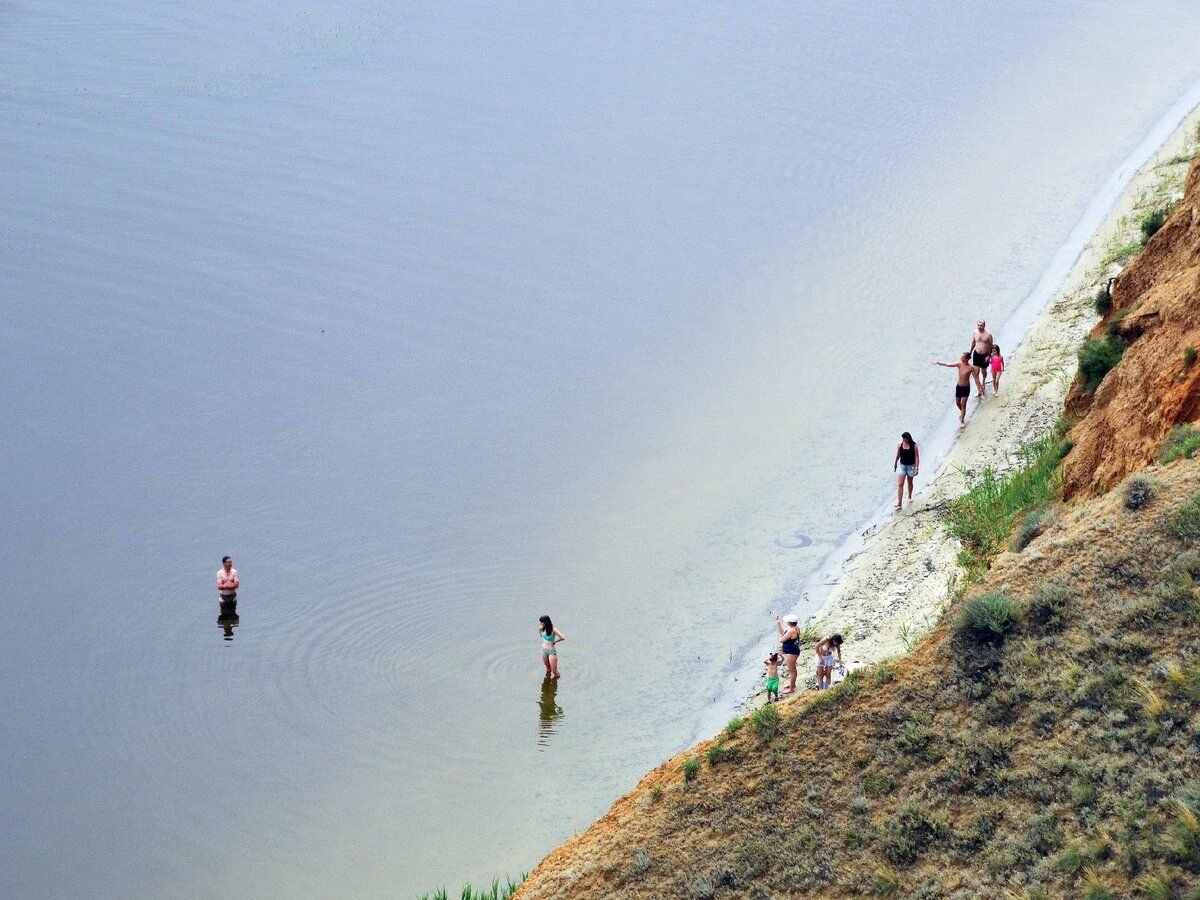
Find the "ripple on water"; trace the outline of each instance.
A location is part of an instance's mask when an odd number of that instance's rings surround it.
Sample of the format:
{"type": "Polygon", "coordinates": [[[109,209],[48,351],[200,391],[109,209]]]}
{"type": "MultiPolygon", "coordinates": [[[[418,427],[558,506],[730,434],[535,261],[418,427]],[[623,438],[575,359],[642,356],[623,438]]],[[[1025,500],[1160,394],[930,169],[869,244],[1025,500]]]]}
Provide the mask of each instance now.
{"type": "Polygon", "coordinates": [[[774,540],[775,545],[784,549],[801,549],[810,546],[813,542],[811,538],[806,534],[800,531],[795,531],[778,537],[774,540]]]}

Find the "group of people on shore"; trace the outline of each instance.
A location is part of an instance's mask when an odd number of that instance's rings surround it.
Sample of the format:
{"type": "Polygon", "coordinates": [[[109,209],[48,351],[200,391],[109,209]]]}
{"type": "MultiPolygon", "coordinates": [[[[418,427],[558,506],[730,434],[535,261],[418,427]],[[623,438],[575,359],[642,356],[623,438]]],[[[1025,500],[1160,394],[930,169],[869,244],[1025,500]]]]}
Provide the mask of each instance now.
{"type": "MultiPolygon", "coordinates": [[[[959,428],[964,427],[971,383],[973,379],[980,400],[986,397],[989,375],[994,396],[998,395],[1005,362],[1000,348],[987,328],[986,321],[981,318],[971,336],[969,349],[955,363],[932,360],[931,364],[956,369],[955,403],[959,414],[959,428]]],[[[764,661],[766,668],[765,684],[768,702],[779,699],[780,665],[785,665],[788,676],[788,686],[782,693],[795,692],[800,634],[797,615],[788,615],[785,627],[779,616],[775,617],[781,648],[769,654],[764,661]]],[[[901,435],[893,460],[893,471],[897,476],[896,510],[902,509],[906,488],[909,503],[913,500],[914,478],[920,473],[920,449],[909,432],[905,431],[901,435]]],[[[842,635],[834,634],[817,642],[814,646],[817,662],[816,682],[818,690],[829,687],[836,657],[838,667],[845,672],[841,655],[842,635]]]]}
{"type": "MultiPolygon", "coordinates": [[[[775,621],[780,643],[780,650],[771,653],[764,661],[767,668],[766,677],[766,686],[768,702],[779,699],[780,694],[795,693],[802,639],[798,616],[790,613],[784,621],[777,615],[775,621]],[[788,680],[787,686],[781,693],[779,668],[782,663],[785,667],[788,680]]],[[[841,653],[843,639],[841,634],[834,634],[816,641],[813,648],[816,656],[816,682],[818,691],[831,686],[833,672],[836,667],[844,674],[845,668],[841,653]]]]}
{"type": "Polygon", "coordinates": [[[945,362],[932,359],[931,364],[956,369],[957,381],[955,391],[955,401],[959,414],[959,428],[965,427],[965,419],[970,391],[970,380],[974,379],[979,399],[985,398],[988,376],[990,372],[994,395],[998,395],[1000,381],[1005,365],[1000,349],[987,329],[985,320],[980,319],[971,338],[970,348],[962,354],[957,362],[945,362]]]}

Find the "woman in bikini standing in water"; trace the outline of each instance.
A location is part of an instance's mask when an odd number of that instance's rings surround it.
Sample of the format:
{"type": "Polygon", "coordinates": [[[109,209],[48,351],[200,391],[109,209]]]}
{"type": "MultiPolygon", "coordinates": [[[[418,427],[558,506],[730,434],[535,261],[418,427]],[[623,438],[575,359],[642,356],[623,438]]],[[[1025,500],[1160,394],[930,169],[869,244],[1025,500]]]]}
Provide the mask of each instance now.
{"type": "Polygon", "coordinates": [[[787,629],[783,627],[779,616],[774,616],[781,644],[781,651],[784,655],[788,674],[788,686],[783,693],[788,694],[794,693],[796,685],[797,673],[797,663],[800,652],[799,641],[798,617],[793,614],[786,617],[787,629]]]}
{"type": "Polygon", "coordinates": [[[542,644],[542,656],[546,672],[555,678],[559,677],[556,644],[565,640],[565,636],[554,626],[548,615],[542,615],[539,620],[540,624],[539,633],[542,644]]]}

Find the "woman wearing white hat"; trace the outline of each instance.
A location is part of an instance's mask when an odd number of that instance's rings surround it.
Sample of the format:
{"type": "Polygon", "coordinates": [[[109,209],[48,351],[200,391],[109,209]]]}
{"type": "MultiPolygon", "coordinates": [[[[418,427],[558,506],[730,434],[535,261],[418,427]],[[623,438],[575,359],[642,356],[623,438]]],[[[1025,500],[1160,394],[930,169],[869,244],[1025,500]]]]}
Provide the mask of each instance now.
{"type": "Polygon", "coordinates": [[[787,629],[782,626],[780,617],[776,615],[775,620],[781,644],[781,651],[784,655],[788,673],[788,686],[783,693],[788,694],[795,692],[797,676],[797,664],[800,651],[799,644],[798,616],[791,614],[786,617],[787,629]]]}

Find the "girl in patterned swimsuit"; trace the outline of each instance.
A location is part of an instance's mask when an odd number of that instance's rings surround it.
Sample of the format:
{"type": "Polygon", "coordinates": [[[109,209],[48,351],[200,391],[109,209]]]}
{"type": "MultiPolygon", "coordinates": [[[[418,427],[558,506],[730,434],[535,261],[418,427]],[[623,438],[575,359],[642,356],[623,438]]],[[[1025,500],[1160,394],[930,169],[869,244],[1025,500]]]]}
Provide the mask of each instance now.
{"type": "Polygon", "coordinates": [[[542,615],[539,620],[540,624],[539,633],[542,644],[542,656],[546,672],[554,677],[559,677],[556,644],[565,640],[565,636],[554,626],[548,615],[542,615]]]}

